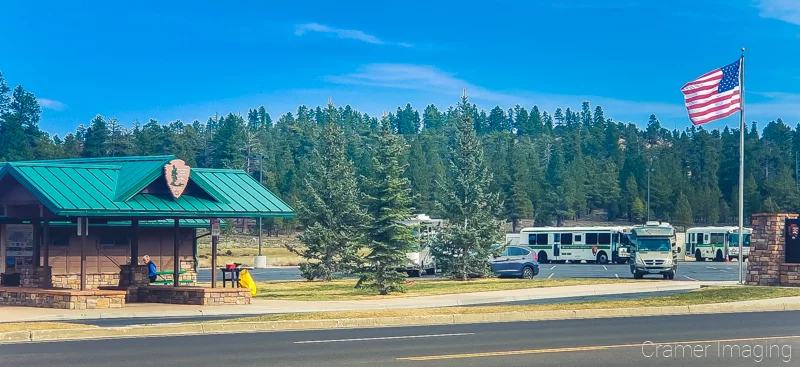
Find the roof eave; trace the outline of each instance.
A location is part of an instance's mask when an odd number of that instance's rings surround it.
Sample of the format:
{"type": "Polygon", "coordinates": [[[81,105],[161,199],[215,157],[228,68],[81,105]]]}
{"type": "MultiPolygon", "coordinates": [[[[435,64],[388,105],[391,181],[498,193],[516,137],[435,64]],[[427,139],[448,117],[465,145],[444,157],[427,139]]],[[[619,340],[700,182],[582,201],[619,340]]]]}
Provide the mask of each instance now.
{"type": "Polygon", "coordinates": [[[55,214],[66,217],[139,217],[143,218],[150,217],[169,218],[192,219],[231,218],[296,218],[296,212],[274,212],[270,213],[250,212],[208,212],[190,213],[170,211],[106,211],[70,209],[72,210],[60,210],[55,214]]]}

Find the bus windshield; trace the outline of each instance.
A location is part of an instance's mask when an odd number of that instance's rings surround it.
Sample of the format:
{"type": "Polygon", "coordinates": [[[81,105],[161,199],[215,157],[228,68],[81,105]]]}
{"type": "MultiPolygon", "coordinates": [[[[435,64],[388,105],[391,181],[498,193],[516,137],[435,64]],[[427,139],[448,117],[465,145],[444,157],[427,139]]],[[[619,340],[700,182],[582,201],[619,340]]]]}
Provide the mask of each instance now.
{"type": "MultiPolygon", "coordinates": [[[[739,242],[738,234],[731,234],[730,237],[730,242],[732,246],[738,246],[738,240],[739,242]]],[[[745,234],[743,240],[743,246],[750,246],[750,239],[751,235],[749,234],[745,234]]]]}
{"type": "Polygon", "coordinates": [[[671,245],[669,238],[640,238],[637,242],[637,247],[638,251],[670,251],[671,245]]]}

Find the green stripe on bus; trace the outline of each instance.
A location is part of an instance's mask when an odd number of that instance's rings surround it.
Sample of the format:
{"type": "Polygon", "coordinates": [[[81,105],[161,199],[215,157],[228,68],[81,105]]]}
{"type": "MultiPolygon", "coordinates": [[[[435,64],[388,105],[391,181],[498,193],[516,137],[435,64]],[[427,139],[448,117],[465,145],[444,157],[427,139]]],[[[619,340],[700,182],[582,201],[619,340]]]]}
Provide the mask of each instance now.
{"type": "Polygon", "coordinates": [[[561,248],[564,249],[593,249],[591,248],[596,247],[599,249],[609,249],[610,251],[611,246],[602,246],[582,245],[562,245],[561,248]]]}

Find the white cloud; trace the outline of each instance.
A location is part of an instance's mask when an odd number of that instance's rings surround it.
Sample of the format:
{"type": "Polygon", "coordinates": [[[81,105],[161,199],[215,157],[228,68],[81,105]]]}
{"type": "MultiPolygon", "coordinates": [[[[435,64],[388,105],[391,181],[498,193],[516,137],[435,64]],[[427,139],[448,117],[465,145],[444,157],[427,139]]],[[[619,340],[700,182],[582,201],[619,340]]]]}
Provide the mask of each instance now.
{"type": "Polygon", "coordinates": [[[491,91],[455,77],[455,74],[445,72],[433,66],[425,65],[401,64],[370,64],[364,66],[354,73],[337,76],[331,76],[325,77],[328,81],[339,84],[359,85],[368,86],[401,89],[411,89],[445,93],[460,96],[462,89],[466,88],[470,97],[489,101],[499,102],[522,99],[520,97],[491,91]]]}
{"type": "Polygon", "coordinates": [[[751,94],[759,98],[754,102],[749,102],[749,97],[745,101],[745,112],[748,121],[757,120],[763,123],[773,120],[777,118],[781,118],[788,124],[793,125],[800,122],[800,94],[780,92],[750,92],[746,98],[751,94]]]}
{"type": "Polygon", "coordinates": [[[394,44],[403,47],[413,47],[413,45],[409,43],[393,43],[387,42],[375,36],[371,35],[359,30],[351,30],[331,27],[329,26],[316,23],[307,23],[303,24],[297,24],[294,35],[301,36],[309,32],[314,32],[331,34],[335,34],[338,38],[347,39],[352,39],[374,44],[394,44]]]}
{"type": "MultiPolygon", "coordinates": [[[[661,118],[685,118],[686,111],[682,104],[634,101],[590,95],[574,95],[554,94],[532,91],[506,92],[490,90],[473,84],[457,77],[455,73],[446,72],[429,65],[395,64],[369,64],[360,68],[357,72],[338,76],[327,76],[326,80],[336,84],[421,91],[440,96],[447,101],[456,101],[465,87],[471,100],[488,108],[495,104],[507,108],[517,104],[529,107],[536,103],[541,109],[553,112],[557,107],[579,109],[582,101],[589,100],[594,105],[602,105],[605,110],[618,120],[627,121],[633,120],[646,121],[650,114],[655,113],[661,118]]],[[[431,100],[439,99],[431,96],[431,100]]]]}
{"type": "Polygon", "coordinates": [[[766,18],[774,18],[789,23],[800,25],[800,1],[796,0],[758,0],[757,6],[760,11],[760,16],[766,18]]]}
{"type": "Polygon", "coordinates": [[[45,98],[37,98],[38,103],[39,103],[42,108],[47,109],[59,111],[66,109],[66,105],[63,103],[59,101],[45,98]]]}

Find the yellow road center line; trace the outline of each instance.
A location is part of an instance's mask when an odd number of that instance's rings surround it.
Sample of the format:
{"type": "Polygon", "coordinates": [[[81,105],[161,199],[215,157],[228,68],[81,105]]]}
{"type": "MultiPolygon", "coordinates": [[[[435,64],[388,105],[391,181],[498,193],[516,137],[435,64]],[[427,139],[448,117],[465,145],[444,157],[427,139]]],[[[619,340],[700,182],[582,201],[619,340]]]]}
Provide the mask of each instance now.
{"type": "MultiPolygon", "coordinates": [[[[395,358],[396,360],[413,361],[423,361],[453,359],[472,358],[488,357],[522,355],[552,353],[558,353],[605,350],[623,348],[640,347],[645,343],[639,343],[635,344],[629,344],[611,345],[556,348],[522,350],[458,354],[395,358]]],[[[646,344],[650,346],[676,344],[684,345],[689,344],[728,343],[734,342],[767,340],[782,339],[800,339],[800,335],[786,336],[756,337],[749,338],[724,339],[693,341],[653,342],[646,344]]]]}

